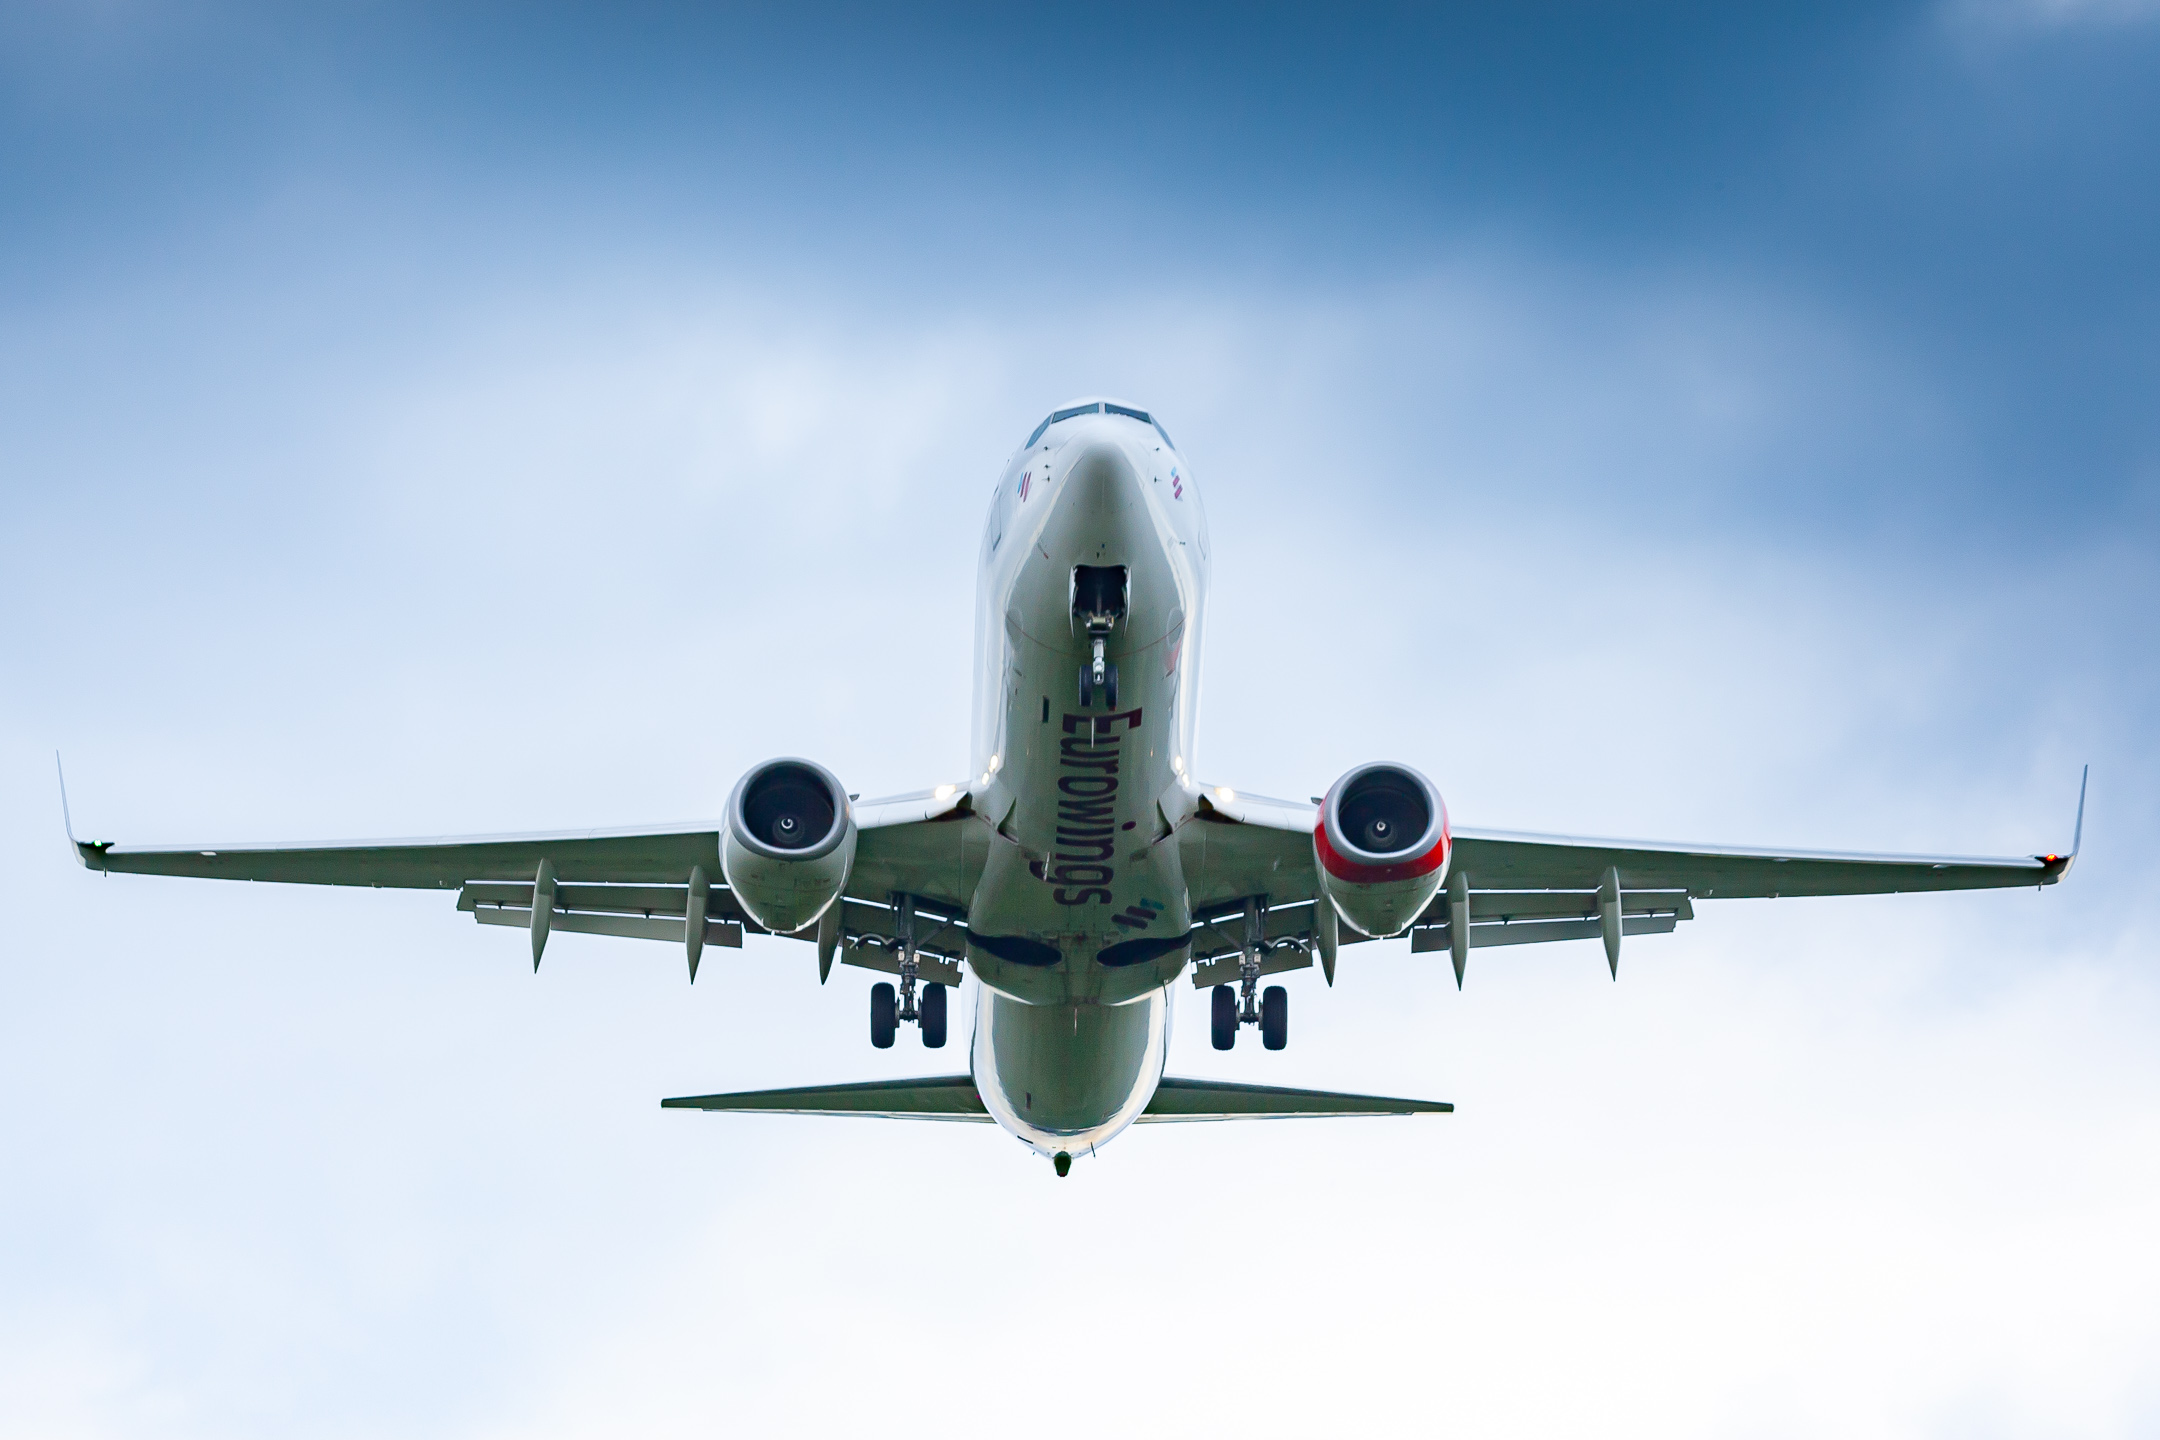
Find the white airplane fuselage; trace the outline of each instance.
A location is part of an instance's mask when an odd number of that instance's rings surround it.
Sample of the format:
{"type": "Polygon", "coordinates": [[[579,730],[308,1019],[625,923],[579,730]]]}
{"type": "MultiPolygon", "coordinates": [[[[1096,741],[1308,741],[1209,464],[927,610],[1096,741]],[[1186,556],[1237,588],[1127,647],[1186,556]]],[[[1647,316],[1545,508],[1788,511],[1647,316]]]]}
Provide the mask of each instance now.
{"type": "Polygon", "coordinates": [[[1203,510],[1183,460],[1157,425],[1107,410],[1054,423],[1007,465],[989,512],[981,553],[976,629],[972,755],[976,808],[997,832],[969,909],[970,965],[980,981],[970,1067],[984,1103],[998,1124],[1044,1154],[1087,1151],[1116,1135],[1145,1109],[1164,1073],[1173,982],[1184,967],[1191,920],[1177,842],[1165,818],[1188,807],[1158,803],[1191,775],[1209,551],[1203,510]],[[1092,636],[1076,608],[1121,566],[1124,612],[1092,636]],[[1081,702],[1093,673],[1094,638],[1101,638],[1106,682],[1081,702]]]}

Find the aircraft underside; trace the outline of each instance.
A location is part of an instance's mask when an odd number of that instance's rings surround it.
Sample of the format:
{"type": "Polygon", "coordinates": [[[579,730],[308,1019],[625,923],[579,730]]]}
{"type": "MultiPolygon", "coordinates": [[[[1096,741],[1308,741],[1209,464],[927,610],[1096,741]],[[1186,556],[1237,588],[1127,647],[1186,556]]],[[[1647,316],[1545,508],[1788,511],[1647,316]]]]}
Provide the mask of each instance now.
{"type": "Polygon", "coordinates": [[[1268,977],[1317,964],[1331,986],[1341,947],[1406,935],[1413,953],[1445,954],[1460,986],[1471,949],[1564,940],[1599,940],[1615,980],[1625,939],[1672,931],[1704,899],[2052,885],[2077,852],[1986,858],[1788,852],[1454,829],[1436,787],[1408,764],[1355,766],[1310,803],[1265,799],[1193,778],[1209,550],[1198,492],[1165,429],[1144,410],[1096,399],[1054,411],[1001,475],[984,532],[978,599],[971,779],[859,804],[823,766],[791,757],[751,768],[717,824],[437,840],[161,848],[74,841],[81,862],[96,870],[304,883],[452,889],[478,922],[526,931],[536,972],[550,935],[560,929],[681,945],[693,983],[707,947],[739,948],[750,933],[814,943],[821,984],[838,962],[890,975],[871,987],[870,1041],[888,1049],[909,1025],[933,1051],[947,1045],[951,991],[971,972],[977,981],[968,1074],[674,1098],[668,1108],[993,1122],[1066,1169],[1133,1123],[1447,1112],[1443,1103],[1164,1077],[1174,989],[1182,976],[1209,995],[1210,1043],[1225,1051],[1250,1027],[1270,1051],[1288,1044],[1288,992],[1268,977]]]}

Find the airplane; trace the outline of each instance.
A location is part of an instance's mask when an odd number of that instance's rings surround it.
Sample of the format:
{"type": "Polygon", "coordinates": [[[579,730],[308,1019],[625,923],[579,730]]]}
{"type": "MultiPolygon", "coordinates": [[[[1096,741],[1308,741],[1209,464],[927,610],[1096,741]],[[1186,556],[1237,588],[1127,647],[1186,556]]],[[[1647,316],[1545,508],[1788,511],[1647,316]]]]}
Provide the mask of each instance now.
{"type": "Polygon", "coordinates": [[[1192,468],[1156,414],[1099,395],[1052,410],[1007,462],[992,494],[978,559],[970,779],[865,802],[812,759],[774,758],[743,773],[718,820],[681,826],[412,840],[152,848],[76,841],[62,801],[69,839],[83,865],[103,872],[454,891],[477,923],[526,929],[535,972],[555,931],[660,940],[683,947],[693,984],[706,946],[740,948],[749,934],[814,943],[821,985],[837,961],[892,976],[870,990],[870,1043],[888,1049],[905,1023],[929,1050],[946,1046],[951,992],[969,970],[978,981],[967,1074],[670,1098],[665,1108],[992,1122],[1052,1162],[1059,1177],[1134,1123],[1450,1112],[1437,1102],[1164,1076],[1174,989],[1181,975],[1209,994],[1211,1044],[1228,1051],[1249,1026],[1271,1052],[1287,1046],[1288,992],[1261,980],[1317,963],[1332,987],[1341,946],[1407,935],[1412,953],[1447,953],[1459,988],[1472,949],[1598,938],[1615,981],[1624,939],[1672,932],[1703,900],[2051,886],[2068,874],[2081,844],[2084,784],[2069,852],[2002,858],[1806,852],[1556,836],[1454,826],[1435,784],[1404,762],[1360,763],[1309,803],[1274,799],[1196,779],[1202,638],[1212,551],[1192,468]]]}

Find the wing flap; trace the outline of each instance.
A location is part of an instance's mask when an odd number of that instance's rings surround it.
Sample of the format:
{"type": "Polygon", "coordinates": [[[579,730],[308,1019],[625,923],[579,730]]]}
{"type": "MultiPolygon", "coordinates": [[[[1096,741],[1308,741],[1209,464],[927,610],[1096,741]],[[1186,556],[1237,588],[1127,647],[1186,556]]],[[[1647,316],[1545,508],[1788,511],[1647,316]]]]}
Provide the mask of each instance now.
{"type": "MultiPolygon", "coordinates": [[[[675,917],[588,912],[557,909],[549,918],[549,930],[666,941],[680,946],[686,942],[686,919],[675,917]]],[[[532,909],[481,904],[471,910],[480,924],[515,927],[530,930],[532,909]]],[[[707,918],[704,943],[729,948],[742,948],[744,928],[737,922],[707,918]]]]}
{"type": "MultiPolygon", "coordinates": [[[[1573,919],[1523,920],[1470,925],[1469,948],[1600,938],[1601,923],[1597,918],[1573,919]]],[[[1681,917],[1672,913],[1623,916],[1622,936],[1672,933],[1681,917]]],[[[1450,929],[1444,925],[1413,927],[1410,933],[1413,954],[1450,950],[1450,929]]]]}

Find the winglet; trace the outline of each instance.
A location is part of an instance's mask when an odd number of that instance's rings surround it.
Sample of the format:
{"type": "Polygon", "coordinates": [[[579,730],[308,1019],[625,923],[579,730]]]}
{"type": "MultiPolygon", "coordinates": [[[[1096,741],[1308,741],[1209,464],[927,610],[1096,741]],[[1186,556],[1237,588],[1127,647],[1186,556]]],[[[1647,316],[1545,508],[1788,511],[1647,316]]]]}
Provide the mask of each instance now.
{"type": "Polygon", "coordinates": [[[63,810],[64,829],[71,846],[77,843],[74,836],[65,785],[64,770],[60,753],[56,748],[55,754],[56,770],[58,777],[60,794],[63,810]]]}
{"type": "Polygon", "coordinates": [[[2081,773],[2080,796],[2077,809],[2072,848],[2069,858],[2074,861],[2081,847],[2082,825],[2090,767],[2088,762],[2081,773]]]}
{"type": "Polygon", "coordinates": [[[80,842],[74,835],[65,785],[64,769],[60,754],[56,749],[55,759],[62,805],[64,829],[72,851],[79,862],[87,868],[104,868],[93,863],[93,857],[102,858],[104,851],[110,848],[107,842],[80,842]]]}
{"type": "Polygon", "coordinates": [[[2090,767],[2088,762],[2081,773],[2080,794],[2077,809],[2071,850],[2065,855],[2049,854],[2038,857],[2049,870],[2044,883],[2053,883],[2060,880],[2073,866],[2081,847],[2083,817],[2085,806],[2090,767]]]}

